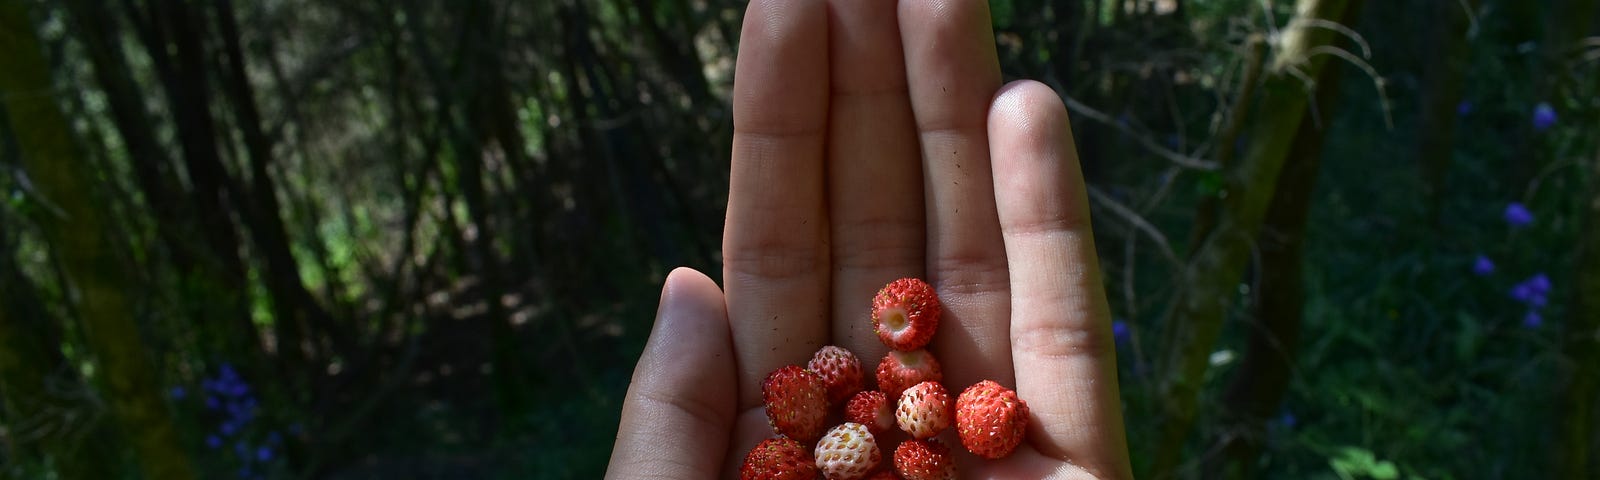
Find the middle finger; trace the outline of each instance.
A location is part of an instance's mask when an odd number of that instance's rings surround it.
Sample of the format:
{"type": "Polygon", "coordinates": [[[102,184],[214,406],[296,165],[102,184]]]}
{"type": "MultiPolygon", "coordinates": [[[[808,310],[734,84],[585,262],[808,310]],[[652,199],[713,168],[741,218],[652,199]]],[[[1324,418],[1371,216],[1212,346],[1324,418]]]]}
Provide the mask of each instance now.
{"type": "Polygon", "coordinates": [[[834,342],[856,353],[869,369],[888,351],[872,331],[869,312],[872,295],[884,284],[901,277],[922,277],[924,257],[924,219],[921,166],[916,132],[907,87],[895,2],[836,0],[830,2],[829,38],[832,82],[829,130],[829,189],[833,265],[832,300],[834,342]]]}
{"type": "Polygon", "coordinates": [[[922,145],[928,231],[928,276],[945,304],[944,317],[934,342],[936,353],[953,360],[943,362],[946,383],[957,389],[985,378],[1014,386],[1009,335],[1009,273],[994,200],[986,125],[988,106],[1001,81],[987,3],[983,0],[901,0],[899,7],[902,40],[905,47],[909,90],[922,145]]]}

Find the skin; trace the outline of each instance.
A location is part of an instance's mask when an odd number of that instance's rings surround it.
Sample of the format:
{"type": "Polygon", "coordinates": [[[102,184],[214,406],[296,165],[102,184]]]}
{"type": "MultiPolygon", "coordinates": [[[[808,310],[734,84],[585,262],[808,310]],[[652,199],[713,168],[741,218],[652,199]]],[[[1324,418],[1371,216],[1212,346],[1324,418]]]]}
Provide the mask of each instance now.
{"type": "Polygon", "coordinates": [[[747,450],[772,434],[760,401],[760,383],[767,373],[787,364],[803,365],[818,348],[829,343],[849,348],[870,370],[888,350],[872,334],[868,311],[872,294],[889,281],[910,275],[925,278],[939,291],[946,310],[930,350],[941,360],[952,395],[985,378],[1015,388],[1032,409],[1027,439],[1010,457],[990,462],[965,453],[952,430],[940,436],[955,451],[962,478],[1131,478],[1118,391],[1110,318],[1093,244],[1087,200],[1066,110],[1056,93],[1040,83],[1021,81],[1002,86],[985,0],[753,0],[746,13],[736,67],[730,191],[723,244],[725,287],[692,269],[676,269],[665,282],[656,321],[626,398],[607,478],[733,478],[747,450]]]}

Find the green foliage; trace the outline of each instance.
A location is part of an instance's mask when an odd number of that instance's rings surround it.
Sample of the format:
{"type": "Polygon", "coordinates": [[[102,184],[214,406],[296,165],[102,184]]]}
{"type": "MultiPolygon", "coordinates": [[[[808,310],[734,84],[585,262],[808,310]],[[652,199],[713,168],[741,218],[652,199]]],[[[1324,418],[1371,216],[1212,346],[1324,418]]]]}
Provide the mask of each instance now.
{"type": "MultiPolygon", "coordinates": [[[[99,347],[138,345],[157,370],[142,389],[190,394],[166,399],[182,446],[205,478],[239,478],[239,462],[207,445],[223,414],[207,406],[201,385],[223,364],[236,365],[259,399],[249,432],[228,441],[257,443],[275,432],[284,444],[260,472],[287,478],[598,478],[604,471],[633,364],[643,346],[665,271],[685,263],[717,276],[730,135],[729,84],[743,1],[378,2],[305,0],[234,2],[248,88],[269,141],[269,186],[280,212],[254,211],[255,181],[227,71],[219,2],[178,2],[186,16],[167,18],[153,1],[135,0],[100,10],[102,24],[61,2],[25,2],[42,37],[52,88],[34,92],[65,113],[72,146],[83,150],[80,192],[51,196],[19,167],[40,151],[18,146],[12,129],[38,129],[40,120],[1,112],[0,189],[6,255],[36,290],[64,382],[106,381],[108,363],[97,362],[92,318],[75,305],[73,236],[51,238],[49,220],[65,205],[109,214],[97,228],[122,247],[93,272],[126,275],[128,333],[99,347]],[[264,259],[271,241],[291,252],[298,277],[276,278],[264,259]],[[102,32],[126,57],[121,65],[94,56],[92,32],[102,32]],[[183,65],[178,25],[194,27],[200,63],[183,65]],[[121,73],[142,97],[117,96],[103,72],[121,73]],[[262,233],[260,215],[277,215],[289,230],[276,239],[262,233]],[[183,108],[204,101],[195,111],[214,125],[206,136],[183,108]],[[224,192],[210,199],[197,187],[209,178],[224,192]],[[158,45],[139,32],[167,24],[158,45]],[[207,212],[224,212],[216,224],[195,219],[207,212]],[[204,173],[207,152],[220,173],[204,173]]],[[[1312,56],[1346,65],[1328,109],[1321,168],[1304,222],[1302,334],[1278,415],[1242,420],[1226,389],[1239,375],[1250,336],[1266,323],[1254,311],[1264,285],[1255,247],[1227,266],[1245,272],[1238,285],[1211,285],[1229,305],[1199,376],[1196,424],[1182,435],[1181,478],[1212,478],[1226,440],[1247,435],[1261,445],[1232,467],[1261,478],[1368,479],[1514,478],[1548,470],[1563,412],[1551,408],[1572,369],[1562,351],[1573,318],[1574,246],[1581,242],[1582,193],[1593,188],[1600,112],[1595,62],[1544,30],[1574,22],[1542,2],[1475,1],[1460,85],[1461,114],[1435,119],[1424,104],[1436,57],[1433,2],[1373,5],[1351,27],[1373,54],[1345,42],[1349,56],[1321,50],[1312,56]],[[1424,131],[1443,121],[1454,127],[1447,171],[1435,186],[1416,163],[1424,131]],[[1540,273],[1553,287],[1537,307],[1510,292],[1540,273]],[[1535,218],[1527,227],[1508,226],[1503,213],[1510,203],[1525,205],[1535,218]],[[1557,115],[1548,129],[1532,122],[1540,103],[1557,115]],[[1474,274],[1478,256],[1493,260],[1493,273],[1474,274]]],[[[1093,195],[1096,234],[1115,317],[1132,331],[1117,351],[1135,465],[1148,464],[1172,415],[1161,382],[1171,373],[1161,361],[1186,339],[1167,339],[1166,311],[1198,286],[1183,283],[1208,228],[1205,205],[1244,198],[1261,185],[1241,184],[1234,166],[1254,149],[1293,141],[1287,134],[1225,132],[1241,94],[1258,101],[1245,119],[1287,117],[1245,84],[1254,39],[1267,40],[1265,62],[1278,57],[1297,2],[1245,0],[1117,1],[991,0],[1004,73],[1042,79],[1074,101],[1074,127],[1093,195]],[[1210,161],[1224,141],[1237,153],[1221,168],[1180,165],[1173,158],[1210,161]]],[[[14,430],[0,429],[0,472],[25,478],[67,478],[59,457],[17,454],[14,430]]],[[[126,478],[137,477],[133,439],[110,436],[80,445],[126,478]]],[[[107,415],[108,392],[77,385],[88,414],[107,415]]]]}

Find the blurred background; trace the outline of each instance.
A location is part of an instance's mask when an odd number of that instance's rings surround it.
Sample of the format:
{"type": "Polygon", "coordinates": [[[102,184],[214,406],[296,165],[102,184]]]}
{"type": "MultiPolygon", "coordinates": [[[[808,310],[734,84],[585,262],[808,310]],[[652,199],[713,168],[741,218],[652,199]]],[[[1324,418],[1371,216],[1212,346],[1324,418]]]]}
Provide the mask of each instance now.
{"type": "MultiPolygon", "coordinates": [[[[605,469],[630,372],[648,332],[664,272],[685,264],[717,276],[731,124],[728,97],[744,2],[731,0],[369,1],[317,0],[0,0],[0,385],[0,475],[22,479],[597,478],[605,469]]],[[[1131,452],[1141,478],[1600,478],[1600,72],[1600,9],[1596,0],[991,0],[996,43],[1006,77],[1044,80],[1068,100],[1089,183],[1099,251],[1113,310],[1131,452]]]]}

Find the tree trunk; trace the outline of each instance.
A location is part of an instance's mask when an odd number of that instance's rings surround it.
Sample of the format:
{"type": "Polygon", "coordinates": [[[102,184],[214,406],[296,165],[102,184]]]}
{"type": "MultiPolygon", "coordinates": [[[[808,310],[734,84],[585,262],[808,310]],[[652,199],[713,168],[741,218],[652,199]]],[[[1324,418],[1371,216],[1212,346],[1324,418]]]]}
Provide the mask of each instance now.
{"type": "MultiPolygon", "coordinates": [[[[39,432],[39,435],[12,435],[19,441],[9,445],[5,455],[10,458],[36,458],[48,462],[58,476],[67,480],[113,478],[119,462],[102,456],[108,439],[98,435],[78,435],[84,432],[104,430],[105,424],[93,410],[95,406],[76,397],[52,393],[62,390],[60,384],[78,385],[82,382],[61,352],[62,335],[32,284],[17,265],[17,242],[8,236],[8,230],[0,227],[0,423],[19,431],[39,432]]],[[[6,115],[0,110],[0,134],[8,132],[6,115]]],[[[17,220],[0,213],[0,224],[17,225],[17,220]]]]}
{"type": "Polygon", "coordinates": [[[219,0],[214,3],[226,60],[222,70],[223,85],[241,131],[251,174],[251,184],[245,224],[264,261],[264,282],[280,312],[287,315],[279,316],[275,321],[299,332],[318,330],[328,333],[344,356],[354,354],[353,338],[338,334],[332,318],[305,287],[298,264],[292,253],[287,232],[281,217],[282,209],[278,201],[270,167],[273,160],[272,143],[263,130],[252,86],[248,79],[234,11],[230,0],[219,0]]]}
{"type": "MultiPolygon", "coordinates": [[[[1289,385],[1297,355],[1304,305],[1303,252],[1308,215],[1321,164],[1323,146],[1337,106],[1342,69],[1340,63],[1327,64],[1317,78],[1316,111],[1307,111],[1298,128],[1257,239],[1261,263],[1257,269],[1259,289],[1252,292],[1251,297],[1257,299],[1248,318],[1255,323],[1248,331],[1247,348],[1223,397],[1226,436],[1221,439],[1223,452],[1208,470],[1208,478],[1257,478],[1256,459],[1264,443],[1266,421],[1276,415],[1289,385]]],[[[1346,7],[1341,24],[1355,25],[1362,3],[1358,0],[1346,7]]]]}
{"type": "Polygon", "coordinates": [[[1446,177],[1453,158],[1454,132],[1462,99],[1463,83],[1469,52],[1468,43],[1469,12],[1464,11],[1462,2],[1435,2],[1431,17],[1437,21],[1427,22],[1429,33],[1423,52],[1432,52],[1428,59],[1431,65],[1423,69],[1423,87],[1419,89],[1421,98],[1418,125],[1417,159],[1421,170],[1430,223],[1438,225],[1446,177]]]}
{"type": "MultiPolygon", "coordinates": [[[[1249,262],[1280,173],[1308,106],[1307,86],[1288,72],[1296,68],[1312,79],[1319,76],[1327,56],[1306,57],[1309,49],[1331,44],[1332,32],[1302,26],[1282,33],[1277,57],[1270,62],[1259,109],[1251,123],[1253,142],[1237,166],[1229,171],[1225,182],[1227,195],[1220,209],[1216,230],[1196,252],[1182,281],[1186,287],[1176,298],[1165,322],[1167,329],[1164,344],[1170,348],[1162,362],[1164,378],[1160,387],[1160,414],[1167,417],[1151,468],[1152,478],[1166,478],[1177,474],[1187,438],[1194,425],[1210,352],[1216,341],[1238,285],[1249,262]]],[[[1341,0],[1299,0],[1295,18],[1334,21],[1342,18],[1348,2],[1341,0]]]]}
{"type": "Polygon", "coordinates": [[[1600,417],[1595,416],[1600,399],[1600,152],[1596,152],[1591,166],[1590,193],[1581,210],[1584,227],[1578,237],[1579,241],[1573,300],[1563,340],[1563,355],[1568,370],[1567,381],[1561,393],[1562,414],[1554,416],[1558,439],[1557,463],[1554,478],[1595,478],[1600,475],[1600,463],[1592,460],[1600,455],[1600,435],[1600,417]]]}
{"type": "Polygon", "coordinates": [[[194,477],[188,459],[179,442],[138,329],[126,293],[135,289],[126,279],[114,239],[104,229],[104,207],[94,202],[92,176],[82,152],[76,148],[71,127],[52,95],[30,94],[55,90],[24,0],[0,0],[0,51],[8,53],[0,56],[0,89],[6,110],[12,118],[24,168],[43,200],[55,207],[39,210],[38,221],[46,238],[59,254],[71,301],[81,322],[88,348],[98,364],[96,377],[115,421],[131,443],[146,478],[184,480],[194,477]]]}

